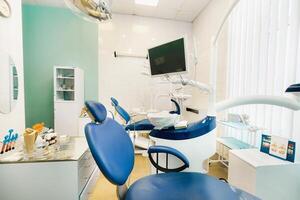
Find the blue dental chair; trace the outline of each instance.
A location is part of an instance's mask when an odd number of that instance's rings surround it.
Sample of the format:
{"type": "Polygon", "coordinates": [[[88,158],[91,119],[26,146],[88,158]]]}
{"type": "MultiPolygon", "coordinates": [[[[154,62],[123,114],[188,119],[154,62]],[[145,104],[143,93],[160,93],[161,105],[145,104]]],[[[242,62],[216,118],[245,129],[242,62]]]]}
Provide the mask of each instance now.
{"type": "MultiPolygon", "coordinates": [[[[165,168],[165,173],[147,176],[137,181],[127,188],[126,183],[134,165],[134,152],[133,145],[128,135],[123,127],[118,123],[112,119],[106,117],[107,112],[104,106],[100,103],[87,101],[86,106],[90,113],[94,117],[94,122],[86,125],[85,132],[87,141],[92,154],[99,168],[106,178],[113,184],[117,186],[117,192],[119,200],[242,200],[257,200],[259,199],[212,177],[198,173],[173,172],[182,170],[170,169],[165,168]]],[[[148,151],[151,163],[155,162],[153,161],[152,154],[166,153],[175,156],[183,162],[183,169],[189,167],[189,163],[185,156],[176,150],[168,147],[158,146],[153,146],[148,151]]]]}
{"type": "MultiPolygon", "coordinates": [[[[143,119],[143,120],[131,123],[131,117],[127,111],[122,107],[120,106],[118,101],[115,98],[111,97],[111,103],[113,107],[114,107],[116,111],[126,123],[126,127],[125,129],[129,131],[150,131],[154,129],[154,127],[148,119],[143,119]]],[[[176,110],[172,111],[169,112],[172,114],[176,114],[180,115],[181,113],[180,107],[178,103],[175,100],[171,99],[171,100],[174,104],[176,108],[176,110]]]]}

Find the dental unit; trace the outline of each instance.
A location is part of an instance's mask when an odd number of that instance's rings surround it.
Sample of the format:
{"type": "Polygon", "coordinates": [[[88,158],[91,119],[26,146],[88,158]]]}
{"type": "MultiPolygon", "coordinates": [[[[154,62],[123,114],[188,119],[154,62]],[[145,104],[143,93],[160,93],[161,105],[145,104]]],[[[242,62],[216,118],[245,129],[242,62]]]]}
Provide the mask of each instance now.
{"type": "MultiPolygon", "coordinates": [[[[298,98],[300,89],[299,84],[292,85],[285,91],[290,94],[291,92],[292,96],[269,96],[261,95],[244,97],[222,101],[218,103],[214,103],[215,95],[215,90],[209,85],[195,81],[181,78],[177,80],[169,80],[174,84],[180,84],[197,88],[201,92],[205,92],[209,95],[207,117],[197,122],[189,124],[187,128],[178,130],[174,128],[159,130],[154,130],[150,132],[150,136],[156,145],[160,145],[169,146],[178,150],[187,156],[190,162],[190,166],[186,171],[194,171],[206,173],[207,166],[205,164],[210,157],[213,156],[216,151],[216,134],[215,130],[216,126],[216,114],[225,110],[242,105],[261,104],[278,106],[287,108],[296,111],[300,110],[300,102],[298,98]]],[[[181,162],[175,159],[169,158],[169,167],[174,167],[180,165],[181,162]]],[[[160,157],[161,163],[165,163],[166,157],[160,157]]]]}

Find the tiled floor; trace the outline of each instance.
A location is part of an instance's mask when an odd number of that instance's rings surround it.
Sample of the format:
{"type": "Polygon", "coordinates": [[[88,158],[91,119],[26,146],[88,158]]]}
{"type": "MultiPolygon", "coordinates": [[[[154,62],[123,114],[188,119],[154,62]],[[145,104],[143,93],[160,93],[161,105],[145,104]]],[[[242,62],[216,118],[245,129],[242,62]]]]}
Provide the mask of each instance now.
{"type": "MultiPolygon", "coordinates": [[[[102,176],[98,181],[95,187],[93,192],[90,196],[89,200],[117,200],[116,193],[116,187],[110,183],[102,176]]],[[[132,183],[141,178],[150,174],[150,165],[147,157],[140,156],[136,156],[135,165],[135,166],[130,178],[130,183],[132,183]]],[[[227,178],[227,167],[226,169],[223,165],[215,163],[217,164],[212,164],[210,167],[210,175],[215,176],[219,178],[227,178]]]]}

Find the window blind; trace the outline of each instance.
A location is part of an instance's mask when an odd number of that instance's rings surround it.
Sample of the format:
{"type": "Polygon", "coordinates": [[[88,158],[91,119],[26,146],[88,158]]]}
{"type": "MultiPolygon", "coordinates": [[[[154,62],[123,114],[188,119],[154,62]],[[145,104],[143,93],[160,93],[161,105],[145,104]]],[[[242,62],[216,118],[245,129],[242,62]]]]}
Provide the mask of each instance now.
{"type": "MultiPolygon", "coordinates": [[[[284,95],[284,92],[289,85],[300,82],[300,0],[241,0],[229,18],[228,41],[227,91],[227,98],[233,98],[251,95],[284,95]]],[[[260,127],[266,128],[268,133],[293,139],[297,139],[300,145],[299,135],[300,131],[295,130],[295,113],[289,109],[266,105],[251,105],[232,108],[227,113],[249,114],[251,123],[260,127]]],[[[226,135],[242,138],[242,134],[236,130],[226,128],[226,135]]],[[[259,144],[259,136],[256,143],[259,144]]]]}

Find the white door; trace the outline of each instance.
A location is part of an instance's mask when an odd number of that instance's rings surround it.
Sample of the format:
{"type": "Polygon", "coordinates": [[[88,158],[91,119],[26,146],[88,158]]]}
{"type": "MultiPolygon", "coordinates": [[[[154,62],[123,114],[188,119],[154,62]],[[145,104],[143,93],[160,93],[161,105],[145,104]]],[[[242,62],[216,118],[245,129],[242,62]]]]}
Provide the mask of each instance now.
{"type": "Polygon", "coordinates": [[[57,102],[54,109],[55,111],[55,132],[59,133],[60,134],[64,134],[72,136],[77,136],[78,134],[78,121],[80,113],[78,110],[78,106],[77,103],[67,102],[57,102]]]}

